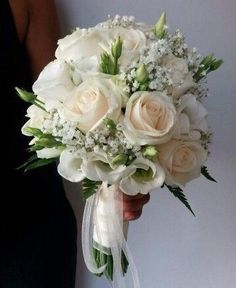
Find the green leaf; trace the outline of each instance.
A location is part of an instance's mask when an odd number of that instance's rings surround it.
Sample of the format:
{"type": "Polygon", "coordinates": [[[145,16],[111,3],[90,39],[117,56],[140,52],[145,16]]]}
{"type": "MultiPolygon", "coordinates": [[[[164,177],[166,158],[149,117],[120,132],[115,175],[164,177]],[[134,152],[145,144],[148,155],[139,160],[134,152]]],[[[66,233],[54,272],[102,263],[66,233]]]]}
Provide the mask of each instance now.
{"type": "Polygon", "coordinates": [[[37,158],[38,160],[37,154],[33,154],[27,161],[27,162],[24,163],[15,169],[20,170],[26,167],[31,163],[35,161],[37,158]]]}
{"type": "Polygon", "coordinates": [[[107,264],[105,272],[106,272],[105,274],[108,280],[114,281],[113,280],[113,256],[111,255],[107,255],[106,261],[107,260],[106,264],[107,264]]]}
{"type": "MultiPolygon", "coordinates": [[[[97,268],[100,268],[101,267],[100,260],[100,251],[93,247],[93,255],[95,262],[97,266],[97,268]]],[[[95,274],[96,276],[100,277],[104,274],[102,273],[97,274],[99,273],[95,274]]]]}
{"type": "Polygon", "coordinates": [[[82,179],[82,191],[83,197],[85,200],[89,198],[91,196],[96,193],[98,188],[102,183],[101,181],[93,181],[87,178],[86,177],[83,181],[82,179]]]}
{"type": "Polygon", "coordinates": [[[127,272],[127,271],[129,263],[122,249],[121,262],[123,274],[123,277],[127,272]]]}
{"type": "Polygon", "coordinates": [[[45,166],[58,160],[58,156],[57,158],[41,159],[37,159],[36,161],[32,162],[25,168],[24,172],[29,172],[27,171],[33,170],[40,167],[45,166]]]}
{"type": "MultiPolygon", "coordinates": [[[[103,275],[105,275],[105,276],[108,280],[113,281],[113,275],[114,265],[113,256],[110,254],[108,255],[94,247],[93,248],[93,256],[97,267],[99,268],[106,264],[106,268],[105,268],[104,272],[103,272],[99,274],[94,274],[99,277],[103,275]]],[[[121,265],[123,277],[126,274],[128,267],[129,264],[127,259],[122,249],[121,252],[121,265]]]]}
{"type": "Polygon", "coordinates": [[[198,82],[203,78],[209,73],[216,70],[223,64],[223,60],[221,59],[217,60],[212,53],[203,58],[203,59],[199,65],[197,72],[193,75],[194,80],[197,82],[198,82]]]}
{"type": "Polygon", "coordinates": [[[111,119],[110,118],[107,118],[103,119],[103,122],[106,127],[110,130],[116,130],[116,126],[115,122],[111,119]]]}
{"type": "Polygon", "coordinates": [[[215,54],[211,53],[210,54],[204,57],[200,64],[200,65],[204,65],[206,67],[210,65],[214,59],[214,55],[215,54]]]}
{"type": "Polygon", "coordinates": [[[39,129],[31,128],[27,128],[26,132],[30,133],[37,138],[34,144],[30,147],[30,151],[36,151],[40,150],[44,148],[56,148],[61,149],[59,148],[63,148],[67,147],[61,142],[59,137],[54,137],[53,135],[49,134],[43,134],[39,129]]]}
{"type": "Polygon", "coordinates": [[[210,71],[214,71],[218,69],[223,63],[224,61],[221,59],[218,60],[214,59],[216,60],[212,63],[211,63],[210,67],[210,71]]]}
{"type": "Polygon", "coordinates": [[[48,148],[61,147],[65,147],[65,145],[58,141],[52,136],[53,137],[48,137],[44,135],[43,135],[34,143],[37,145],[42,146],[48,148]]]}
{"type": "Polygon", "coordinates": [[[201,169],[201,174],[209,180],[217,183],[217,182],[209,173],[206,166],[202,166],[201,169]]]}
{"type": "Polygon", "coordinates": [[[146,84],[141,84],[139,88],[140,91],[147,91],[148,89],[148,83],[144,83],[146,84]]]}
{"type": "Polygon", "coordinates": [[[179,187],[173,187],[169,185],[165,184],[165,185],[173,195],[179,199],[190,211],[194,216],[195,216],[195,215],[192,209],[187,200],[185,195],[183,194],[183,190],[179,187]]]}

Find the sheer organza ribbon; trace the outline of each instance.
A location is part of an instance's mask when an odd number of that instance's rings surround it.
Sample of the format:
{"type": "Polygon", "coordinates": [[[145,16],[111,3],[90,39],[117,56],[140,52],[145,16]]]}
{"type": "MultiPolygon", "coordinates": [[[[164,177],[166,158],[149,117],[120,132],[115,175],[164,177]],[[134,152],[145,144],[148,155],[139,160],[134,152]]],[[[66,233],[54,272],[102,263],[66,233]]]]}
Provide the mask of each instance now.
{"type": "Polygon", "coordinates": [[[84,211],[82,226],[82,247],[85,264],[90,271],[95,274],[101,273],[106,269],[106,264],[99,268],[97,266],[93,256],[93,248],[100,249],[104,249],[104,252],[112,255],[113,259],[113,280],[109,282],[113,288],[125,288],[126,286],[121,264],[122,250],[129,263],[129,270],[132,276],[133,288],[140,288],[138,273],[126,240],[128,228],[128,222],[123,222],[123,210],[121,204],[117,201],[118,197],[118,192],[117,185],[108,186],[106,182],[103,182],[101,186],[96,193],[87,199],[84,211]]]}

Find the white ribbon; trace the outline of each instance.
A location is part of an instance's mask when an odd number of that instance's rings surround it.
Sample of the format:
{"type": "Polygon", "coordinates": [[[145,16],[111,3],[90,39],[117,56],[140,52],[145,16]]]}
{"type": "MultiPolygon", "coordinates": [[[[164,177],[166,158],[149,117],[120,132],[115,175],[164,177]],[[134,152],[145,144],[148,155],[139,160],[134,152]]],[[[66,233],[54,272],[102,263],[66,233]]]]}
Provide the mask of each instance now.
{"type": "Polygon", "coordinates": [[[126,240],[128,228],[128,223],[123,221],[123,210],[120,204],[118,206],[117,196],[118,190],[115,185],[108,187],[106,182],[104,182],[95,194],[87,199],[84,211],[82,226],[82,247],[84,259],[87,267],[92,273],[102,273],[105,269],[107,265],[97,268],[93,255],[93,251],[94,243],[97,243],[99,247],[105,247],[105,250],[109,251],[113,258],[113,280],[110,285],[114,288],[125,288],[125,281],[122,270],[121,261],[121,253],[123,251],[129,263],[129,270],[132,274],[133,286],[135,288],[140,288],[139,280],[137,270],[130,251],[127,244],[126,240]]]}

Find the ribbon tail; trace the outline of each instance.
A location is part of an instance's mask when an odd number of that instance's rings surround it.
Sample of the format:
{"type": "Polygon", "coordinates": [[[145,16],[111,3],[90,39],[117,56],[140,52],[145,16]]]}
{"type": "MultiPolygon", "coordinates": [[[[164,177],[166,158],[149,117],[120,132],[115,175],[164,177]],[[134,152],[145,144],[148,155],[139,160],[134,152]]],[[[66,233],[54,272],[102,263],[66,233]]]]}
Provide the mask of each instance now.
{"type": "Polygon", "coordinates": [[[94,257],[93,248],[93,216],[95,208],[95,199],[96,201],[95,195],[93,195],[87,199],[86,202],[83,215],[82,225],[81,238],[83,255],[85,263],[90,272],[94,273],[95,274],[99,274],[103,272],[106,266],[106,265],[103,266],[98,268],[95,261],[94,257]]]}

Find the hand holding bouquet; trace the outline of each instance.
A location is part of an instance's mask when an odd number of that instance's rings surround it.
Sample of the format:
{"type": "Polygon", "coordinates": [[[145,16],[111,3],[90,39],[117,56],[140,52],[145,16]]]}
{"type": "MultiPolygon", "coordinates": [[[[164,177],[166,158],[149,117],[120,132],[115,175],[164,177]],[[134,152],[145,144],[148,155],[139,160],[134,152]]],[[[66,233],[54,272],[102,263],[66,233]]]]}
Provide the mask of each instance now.
{"type": "Polygon", "coordinates": [[[62,177],[73,182],[82,182],[83,194],[86,199],[82,231],[83,235],[82,243],[85,261],[90,271],[98,275],[104,274],[113,283],[113,287],[124,287],[124,278],[129,262],[134,282],[134,287],[140,287],[135,266],[126,243],[127,223],[123,223],[121,210],[116,200],[119,189],[128,195],[147,194],[151,190],[165,187],[193,213],[191,208],[182,190],[184,185],[202,174],[210,180],[214,180],[209,174],[205,166],[211,134],[207,122],[207,111],[202,102],[207,93],[205,80],[208,73],[215,70],[222,64],[222,60],[216,60],[212,54],[202,58],[195,48],[191,49],[187,46],[183,34],[178,30],[171,34],[166,25],[166,16],[164,12],[154,27],[135,22],[133,17],[115,17],[88,29],[77,29],[70,35],[59,41],[55,56],[56,60],[46,66],[33,86],[33,94],[17,88],[20,97],[32,104],[27,111],[28,121],[22,129],[22,133],[33,138],[30,143],[30,149],[33,154],[24,167],[28,170],[59,160],[58,171],[62,177]]]}

